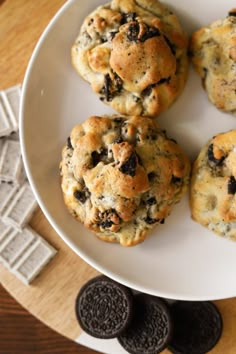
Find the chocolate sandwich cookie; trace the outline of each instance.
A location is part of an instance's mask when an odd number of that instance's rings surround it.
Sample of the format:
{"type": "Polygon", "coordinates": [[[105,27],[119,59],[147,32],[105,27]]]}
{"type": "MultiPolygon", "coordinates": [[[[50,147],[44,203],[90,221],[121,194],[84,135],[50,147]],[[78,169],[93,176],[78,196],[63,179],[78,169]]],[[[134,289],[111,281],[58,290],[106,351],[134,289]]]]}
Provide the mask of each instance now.
{"type": "Polygon", "coordinates": [[[159,353],[166,348],[171,338],[172,330],[172,322],[167,304],[160,298],[142,294],[135,295],[135,314],[132,322],[128,329],[118,337],[118,341],[128,353],[135,354],[155,354],[159,353]]]}
{"type": "Polygon", "coordinates": [[[123,332],[131,322],[133,311],[133,296],[131,291],[126,287],[104,276],[98,276],[87,282],[81,289],[76,300],[76,315],[81,328],[87,333],[94,337],[104,339],[114,338],[123,332]]]}
{"type": "Polygon", "coordinates": [[[204,354],[211,350],[217,343],[221,335],[223,324],[221,316],[217,308],[213,303],[206,301],[198,302],[180,301],[173,304],[171,308],[171,313],[173,321],[173,336],[169,348],[174,354],[204,354]]]}

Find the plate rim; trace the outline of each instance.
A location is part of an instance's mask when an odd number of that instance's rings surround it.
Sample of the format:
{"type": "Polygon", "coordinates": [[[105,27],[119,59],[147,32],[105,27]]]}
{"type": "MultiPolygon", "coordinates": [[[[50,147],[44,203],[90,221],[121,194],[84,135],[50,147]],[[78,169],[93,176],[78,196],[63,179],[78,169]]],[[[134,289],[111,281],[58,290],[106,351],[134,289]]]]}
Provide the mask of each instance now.
{"type": "Polygon", "coordinates": [[[227,295],[223,293],[218,295],[209,295],[203,296],[186,295],[183,293],[174,294],[167,291],[163,291],[158,289],[154,290],[148,287],[143,286],[139,284],[139,285],[111,271],[97,262],[95,261],[79,248],[64,232],[53,218],[41,198],[37,190],[35,182],[30,171],[26,148],[24,142],[24,112],[26,96],[28,86],[31,72],[33,68],[35,60],[39,53],[42,45],[52,27],[60,17],[76,0],[69,0],[63,4],[49,22],[39,38],[33,51],[27,66],[22,85],[19,112],[19,136],[23,162],[27,177],[36,199],[44,215],[52,227],[63,241],[68,245],[70,249],[74,252],[93,268],[120,283],[135,290],[150,294],[151,295],[163,297],[167,299],[178,300],[196,301],[213,300],[219,300],[233,297],[236,295],[235,291],[228,291],[227,295]]]}

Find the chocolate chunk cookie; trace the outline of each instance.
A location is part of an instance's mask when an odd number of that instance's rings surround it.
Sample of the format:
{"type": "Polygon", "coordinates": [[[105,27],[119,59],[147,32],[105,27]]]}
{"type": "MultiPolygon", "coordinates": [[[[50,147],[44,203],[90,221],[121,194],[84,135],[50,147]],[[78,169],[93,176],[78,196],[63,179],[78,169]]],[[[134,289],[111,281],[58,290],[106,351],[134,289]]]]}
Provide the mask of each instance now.
{"type": "Polygon", "coordinates": [[[214,137],[203,147],[194,163],[192,173],[190,195],[190,203],[193,219],[199,223],[220,235],[236,240],[236,152],[236,129],[225,133],[219,134],[214,137]]]}
{"type": "Polygon", "coordinates": [[[207,93],[209,100],[219,109],[228,112],[236,112],[236,78],[235,74],[236,70],[236,9],[230,11],[228,17],[222,20],[218,20],[207,26],[200,29],[192,34],[190,45],[190,52],[193,64],[197,72],[200,76],[204,87],[207,93]]]}
{"type": "Polygon", "coordinates": [[[181,92],[186,80],[188,63],[186,54],[188,42],[176,16],[157,0],[114,0],[109,3],[99,7],[87,17],[82,25],[80,32],[72,48],[72,61],[73,65],[82,78],[89,82],[92,88],[100,97],[103,102],[111,106],[121,114],[155,116],[169,107],[181,92]]]}
{"type": "Polygon", "coordinates": [[[168,138],[165,132],[160,129],[155,121],[148,117],[133,116],[125,117],[115,115],[101,117],[93,116],[74,127],[62,153],[62,160],[60,165],[61,175],[61,185],[65,203],[72,215],[98,236],[101,240],[120,243],[125,246],[131,246],[141,242],[146,238],[147,232],[155,226],[164,223],[165,218],[169,215],[175,203],[179,202],[187,187],[189,181],[190,165],[189,159],[174,140],[168,138]]]}

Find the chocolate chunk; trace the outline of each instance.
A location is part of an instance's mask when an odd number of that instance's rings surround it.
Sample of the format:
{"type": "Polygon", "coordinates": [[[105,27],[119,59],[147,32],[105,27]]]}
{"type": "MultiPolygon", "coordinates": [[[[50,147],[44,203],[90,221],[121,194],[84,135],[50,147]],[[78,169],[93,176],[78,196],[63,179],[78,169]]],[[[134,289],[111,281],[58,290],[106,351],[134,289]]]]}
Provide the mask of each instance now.
{"type": "Polygon", "coordinates": [[[204,75],[204,79],[205,79],[208,73],[208,70],[205,66],[203,69],[204,75]]]}
{"type": "Polygon", "coordinates": [[[161,131],[163,135],[166,139],[168,139],[166,130],[164,129],[161,130],[161,131]]]}
{"type": "Polygon", "coordinates": [[[101,160],[100,157],[100,153],[96,152],[98,151],[93,151],[91,155],[92,157],[92,162],[94,168],[101,160]]]}
{"type": "Polygon", "coordinates": [[[110,220],[106,220],[102,222],[99,224],[103,229],[105,229],[110,228],[114,223],[110,220]]]}
{"type": "Polygon", "coordinates": [[[202,354],[211,350],[217,344],[222,332],[222,318],[217,308],[213,303],[206,301],[178,301],[173,304],[171,308],[171,313],[173,321],[173,336],[169,346],[170,350],[174,353],[183,354],[202,354]]]}
{"type": "Polygon", "coordinates": [[[169,138],[169,140],[175,143],[176,145],[177,143],[177,141],[175,139],[171,138],[169,138]]]}
{"type": "Polygon", "coordinates": [[[160,30],[154,27],[148,27],[147,31],[144,33],[140,39],[141,42],[143,42],[151,38],[156,37],[161,35],[160,31],[158,31],[160,30]]]}
{"type": "Polygon", "coordinates": [[[112,100],[113,98],[112,93],[111,95],[110,89],[112,85],[112,81],[109,75],[110,74],[106,74],[104,78],[104,90],[105,98],[108,102],[112,100]]]}
{"type": "Polygon", "coordinates": [[[122,143],[124,141],[122,135],[122,128],[124,124],[124,119],[122,117],[118,117],[114,119],[114,121],[116,124],[115,128],[116,130],[116,136],[113,142],[114,143],[122,143]]]}
{"type": "Polygon", "coordinates": [[[148,224],[150,225],[156,223],[160,221],[160,219],[156,219],[149,217],[151,216],[146,216],[148,217],[144,218],[144,221],[148,224]]]}
{"type": "Polygon", "coordinates": [[[190,49],[188,49],[187,54],[189,58],[193,58],[194,56],[193,50],[192,52],[190,49]]]}
{"type": "Polygon", "coordinates": [[[171,77],[167,77],[169,78],[164,78],[160,79],[157,83],[148,85],[142,92],[142,95],[146,96],[150,96],[152,92],[152,90],[155,86],[160,85],[166,83],[168,84],[171,79],[171,77]]]}
{"type": "Polygon", "coordinates": [[[115,123],[123,123],[124,119],[125,118],[120,117],[116,117],[114,120],[115,123]]]}
{"type": "Polygon", "coordinates": [[[148,179],[150,183],[151,182],[155,179],[156,175],[154,172],[150,172],[148,175],[148,179]]]}
{"type": "Polygon", "coordinates": [[[105,229],[109,229],[113,224],[117,224],[116,225],[120,222],[120,219],[118,215],[117,214],[115,209],[111,209],[107,210],[102,213],[100,213],[99,218],[100,219],[98,223],[98,225],[105,229]]]}
{"type": "Polygon", "coordinates": [[[122,173],[126,174],[132,177],[136,176],[135,175],[137,163],[137,157],[135,153],[132,153],[126,162],[123,163],[119,169],[122,173]]]}
{"type": "Polygon", "coordinates": [[[112,31],[111,30],[110,35],[111,40],[113,40],[115,36],[118,32],[119,31],[112,31]]]}
{"type": "Polygon", "coordinates": [[[134,102],[138,103],[140,100],[140,98],[136,96],[133,95],[133,98],[134,102]]]}
{"type": "Polygon", "coordinates": [[[208,160],[212,163],[214,163],[214,165],[219,166],[222,164],[225,158],[223,155],[220,159],[217,159],[215,158],[213,150],[214,146],[213,144],[210,144],[208,148],[208,153],[207,151],[208,156],[208,160]]]}
{"type": "Polygon", "coordinates": [[[141,158],[137,153],[136,155],[138,162],[138,164],[141,166],[143,166],[141,158]]]}
{"type": "Polygon", "coordinates": [[[113,82],[109,74],[106,74],[104,77],[104,85],[100,92],[102,94],[106,97],[104,98],[99,98],[103,100],[105,99],[109,102],[113,100],[114,96],[119,93],[120,93],[123,87],[123,82],[121,78],[115,73],[113,73],[114,77],[114,78],[113,82]]]}
{"type": "Polygon", "coordinates": [[[201,78],[203,88],[205,88],[205,83],[208,72],[208,69],[204,67],[203,70],[203,75],[202,80],[201,78]]]}
{"type": "Polygon", "coordinates": [[[149,39],[155,37],[160,36],[161,34],[158,28],[154,27],[149,27],[151,26],[146,25],[146,30],[142,35],[139,39],[139,37],[140,27],[138,22],[132,22],[129,27],[128,29],[127,36],[130,41],[135,41],[139,40],[140,42],[144,42],[149,39]]]}
{"type": "Polygon", "coordinates": [[[101,152],[93,151],[91,155],[92,157],[92,162],[94,168],[100,161],[105,161],[105,160],[107,156],[107,149],[102,149],[101,152]]]}
{"type": "Polygon", "coordinates": [[[176,53],[176,49],[174,44],[170,41],[168,37],[164,35],[164,38],[172,53],[174,56],[176,53]]]}
{"type": "Polygon", "coordinates": [[[123,87],[123,80],[117,75],[119,74],[114,73],[114,78],[116,89],[116,90],[118,93],[121,92],[121,91],[123,87]]]}
{"type": "Polygon", "coordinates": [[[73,146],[72,146],[70,137],[68,137],[67,140],[67,146],[69,149],[73,149],[73,146]]]}
{"type": "Polygon", "coordinates": [[[142,92],[142,95],[146,96],[150,96],[152,92],[152,88],[155,87],[155,84],[150,84],[152,85],[148,85],[142,92]]]}
{"type": "Polygon", "coordinates": [[[127,13],[122,13],[122,16],[120,24],[122,25],[126,23],[135,21],[136,15],[136,13],[134,12],[131,12],[127,13]]]}
{"type": "Polygon", "coordinates": [[[90,193],[88,189],[86,188],[85,187],[82,191],[80,190],[76,190],[73,195],[74,195],[74,197],[82,203],[84,204],[90,195],[90,193]]]}
{"type": "Polygon", "coordinates": [[[106,36],[102,36],[100,40],[101,40],[101,43],[106,43],[108,40],[106,36]]]}
{"type": "Polygon", "coordinates": [[[76,299],[76,307],[75,305],[76,316],[81,327],[85,332],[94,337],[105,339],[114,338],[121,334],[129,325],[133,316],[133,296],[130,289],[104,276],[98,276],[87,282],[81,289],[76,299]]]}
{"type": "Polygon", "coordinates": [[[236,192],[236,180],[234,176],[230,176],[230,178],[228,182],[228,194],[233,194],[233,196],[236,192]]]}
{"type": "Polygon", "coordinates": [[[164,78],[160,79],[157,83],[157,85],[162,85],[160,84],[167,83],[168,84],[170,82],[171,78],[172,77],[167,77],[169,78],[164,78]]]}
{"type": "Polygon", "coordinates": [[[146,135],[146,139],[149,140],[149,139],[154,140],[158,139],[157,138],[157,136],[158,135],[154,134],[151,133],[150,135],[146,135]]]}
{"type": "Polygon", "coordinates": [[[148,199],[147,198],[146,203],[148,205],[153,205],[157,203],[156,198],[154,197],[152,197],[148,199]]]}
{"type": "Polygon", "coordinates": [[[182,180],[182,178],[174,176],[175,175],[172,175],[171,182],[172,183],[176,184],[181,182],[182,180]]]}
{"type": "Polygon", "coordinates": [[[128,29],[127,34],[127,38],[131,41],[137,41],[138,39],[139,32],[140,28],[138,22],[134,22],[132,23],[131,23],[128,29]]]}
{"type": "Polygon", "coordinates": [[[143,354],[154,354],[159,353],[166,348],[171,338],[172,332],[172,323],[168,306],[162,299],[152,296],[141,294],[139,294],[134,297],[135,301],[135,312],[133,320],[131,324],[125,332],[118,336],[118,341],[128,353],[143,354]]]}
{"type": "Polygon", "coordinates": [[[91,18],[88,23],[88,26],[91,26],[94,21],[94,20],[95,19],[91,18]]]}
{"type": "Polygon", "coordinates": [[[236,9],[234,10],[229,11],[228,16],[236,16],[236,9]]]}

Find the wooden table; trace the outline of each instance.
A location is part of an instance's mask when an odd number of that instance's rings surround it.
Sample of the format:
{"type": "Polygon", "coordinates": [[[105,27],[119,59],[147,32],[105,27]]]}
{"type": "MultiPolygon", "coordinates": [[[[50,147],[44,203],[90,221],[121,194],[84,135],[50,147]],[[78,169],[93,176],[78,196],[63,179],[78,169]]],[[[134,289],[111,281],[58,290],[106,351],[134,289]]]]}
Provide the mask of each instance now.
{"type": "MultiPolygon", "coordinates": [[[[30,287],[24,285],[2,266],[0,266],[0,279],[3,286],[17,301],[38,319],[62,335],[72,340],[79,339],[81,332],[72,309],[75,298],[80,287],[89,279],[98,273],[70,250],[51,227],[40,210],[38,210],[31,221],[31,226],[53,245],[58,249],[58,254],[30,287]]],[[[29,58],[40,35],[52,17],[66,0],[8,0],[0,1],[0,90],[22,82],[29,58]]],[[[51,352],[49,353],[95,353],[90,350],[77,345],[54,333],[42,325],[35,319],[29,315],[7,295],[3,288],[0,288],[0,343],[5,345],[4,349],[0,347],[1,354],[23,354],[51,352]],[[33,328],[40,328],[40,336],[38,331],[34,332],[33,328]],[[30,349],[30,345],[34,345],[34,350],[30,349]],[[16,347],[12,344],[16,340],[16,347]]],[[[218,344],[211,353],[216,354],[236,354],[236,299],[215,301],[223,316],[224,326],[223,336],[218,344]]]]}
{"type": "Polygon", "coordinates": [[[31,315],[20,305],[16,302],[2,286],[0,286],[0,353],[3,354],[49,354],[47,353],[54,354],[91,354],[96,352],[86,347],[80,345],[58,334],[46,326],[41,322],[31,315]]]}

